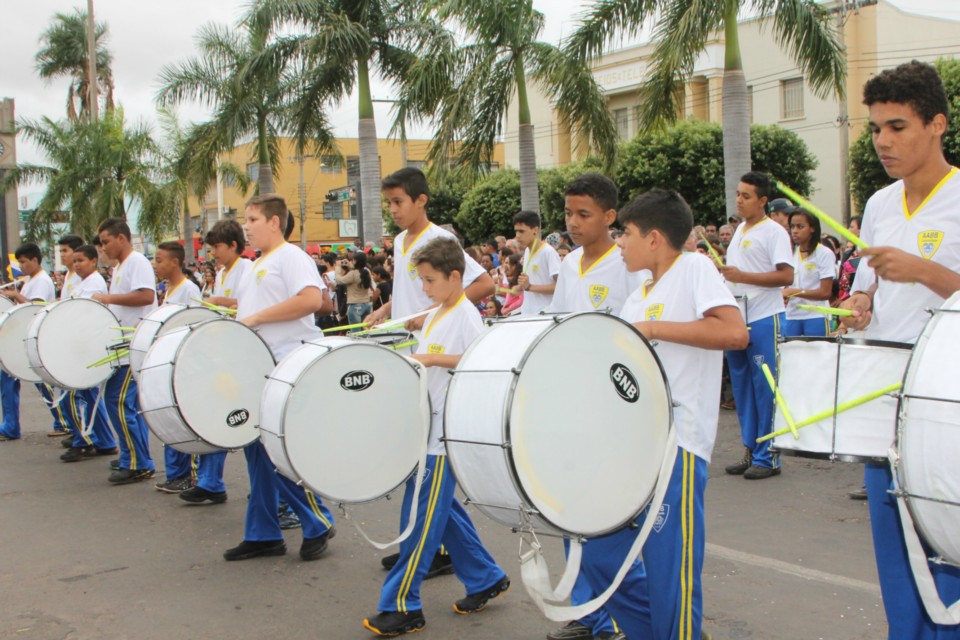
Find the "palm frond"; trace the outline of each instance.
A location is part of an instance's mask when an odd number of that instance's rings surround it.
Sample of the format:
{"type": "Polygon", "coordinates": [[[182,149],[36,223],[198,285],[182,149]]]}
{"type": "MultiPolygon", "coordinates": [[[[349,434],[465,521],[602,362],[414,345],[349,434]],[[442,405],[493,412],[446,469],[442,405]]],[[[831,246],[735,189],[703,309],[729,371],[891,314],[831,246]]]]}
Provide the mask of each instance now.
{"type": "Polygon", "coordinates": [[[815,0],[779,0],[773,15],[775,37],[779,45],[787,50],[804,73],[814,94],[825,99],[832,91],[840,100],[844,98],[847,72],[844,53],[837,36],[836,29],[830,20],[830,14],[815,0]]]}
{"type": "Polygon", "coordinates": [[[657,11],[666,4],[666,0],[596,0],[589,9],[579,16],[580,25],[563,46],[569,53],[583,60],[598,58],[602,53],[604,48],[617,37],[631,35],[639,31],[646,25],[655,19],[657,11]]]}

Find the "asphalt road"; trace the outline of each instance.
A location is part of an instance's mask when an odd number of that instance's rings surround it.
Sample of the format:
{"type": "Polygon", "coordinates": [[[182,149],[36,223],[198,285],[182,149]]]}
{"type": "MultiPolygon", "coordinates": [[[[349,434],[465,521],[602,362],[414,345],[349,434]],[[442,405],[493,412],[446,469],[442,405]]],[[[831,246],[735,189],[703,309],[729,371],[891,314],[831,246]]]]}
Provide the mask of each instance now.
{"type": "MultiPolygon", "coordinates": [[[[107,458],[64,465],[58,439],[45,437],[51,422],[34,388],[23,385],[23,440],[0,443],[0,637],[35,640],[257,638],[340,640],[371,637],[360,625],[365,616],[374,613],[384,573],[378,565],[381,553],[363,541],[351,524],[340,519],[336,538],[322,560],[302,563],[297,554],[301,537],[298,530],[287,531],[288,556],[227,563],[220,554],[241,540],[248,482],[242,454],[229,456],[226,471],[229,499],[224,505],[194,507],[153,489],[154,481],[118,487],[107,484],[107,458]]],[[[739,433],[734,412],[723,412],[707,495],[707,555],[704,568],[705,628],[718,639],[885,639],[886,629],[873,558],[866,503],[848,500],[846,492],[860,484],[863,468],[854,463],[831,463],[788,458],[783,475],[758,482],[724,475],[722,467],[740,456],[739,433]]],[[[520,582],[516,535],[477,513],[474,519],[488,548],[514,580],[513,588],[479,615],[457,616],[450,604],[464,594],[454,576],[427,581],[423,590],[427,627],[418,638],[479,640],[496,639],[540,640],[556,624],[545,619],[526,595],[520,582]]],[[[384,540],[395,531],[399,499],[355,508],[351,514],[384,540]]],[[[154,439],[153,454],[162,470],[162,450],[154,439]]],[[[554,561],[560,558],[559,542],[551,549],[554,561]]]]}

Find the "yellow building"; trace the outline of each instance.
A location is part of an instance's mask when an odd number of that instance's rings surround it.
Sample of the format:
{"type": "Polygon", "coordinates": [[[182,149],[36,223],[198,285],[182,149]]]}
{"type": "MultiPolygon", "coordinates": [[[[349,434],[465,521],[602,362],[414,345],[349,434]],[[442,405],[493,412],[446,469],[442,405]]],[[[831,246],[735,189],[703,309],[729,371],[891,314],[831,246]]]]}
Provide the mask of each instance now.
{"type": "MultiPolygon", "coordinates": [[[[359,140],[355,138],[342,138],[337,140],[341,158],[331,155],[304,157],[302,163],[302,187],[304,195],[304,213],[307,244],[326,246],[351,243],[357,239],[357,197],[351,197],[351,189],[359,182],[359,140]],[[348,199],[341,201],[328,201],[328,194],[341,196],[348,199]]],[[[216,189],[211,189],[204,201],[207,227],[211,226],[221,216],[235,216],[242,224],[245,201],[253,194],[258,170],[252,143],[239,146],[223,156],[223,160],[245,169],[251,180],[251,187],[245,196],[234,185],[225,181],[223,188],[224,211],[218,215],[216,189]]],[[[293,139],[282,139],[280,147],[281,164],[275,179],[276,192],[284,198],[297,223],[290,242],[300,243],[301,168],[293,139]]],[[[430,140],[409,140],[404,144],[397,140],[383,139],[378,141],[381,176],[385,176],[405,166],[424,167],[430,140]]],[[[492,165],[497,169],[504,164],[503,145],[498,143],[495,147],[492,165]]],[[[202,230],[203,222],[199,215],[194,218],[194,227],[202,230]]]]}

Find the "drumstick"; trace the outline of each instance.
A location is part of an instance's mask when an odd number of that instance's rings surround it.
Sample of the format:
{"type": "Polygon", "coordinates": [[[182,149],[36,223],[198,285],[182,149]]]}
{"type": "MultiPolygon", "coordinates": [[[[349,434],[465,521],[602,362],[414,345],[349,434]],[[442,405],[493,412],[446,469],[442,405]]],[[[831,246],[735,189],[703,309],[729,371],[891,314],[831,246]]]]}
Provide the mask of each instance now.
{"type": "MultiPolygon", "coordinates": [[[[859,406],[890,393],[897,391],[902,387],[902,383],[897,383],[840,405],[835,409],[830,409],[822,412],[796,423],[795,427],[799,429],[832,417],[843,412],[859,406]]],[[[757,443],[763,442],[785,434],[792,431],[789,427],[771,433],[757,439],[757,443]]]]}
{"type": "Polygon", "coordinates": [[[201,299],[197,299],[193,298],[192,300],[199,303],[205,307],[209,309],[213,310],[229,315],[235,315],[238,311],[235,309],[221,306],[210,303],[201,299]]]}
{"type": "Polygon", "coordinates": [[[385,331],[389,331],[394,329],[401,328],[405,325],[407,321],[426,315],[434,309],[430,308],[410,315],[376,325],[365,331],[356,333],[361,334],[367,334],[385,331]]]}
{"type": "Polygon", "coordinates": [[[495,287],[495,293],[507,293],[515,295],[519,295],[521,292],[517,289],[507,289],[499,287],[495,287]]]}
{"type": "Polygon", "coordinates": [[[107,364],[114,361],[117,361],[128,355],[129,355],[129,349],[124,350],[120,350],[106,357],[91,364],[86,367],[88,369],[107,364]]]}
{"type": "Polygon", "coordinates": [[[130,332],[136,331],[136,327],[125,327],[122,326],[118,327],[110,327],[121,331],[130,332]]]}
{"type": "Polygon", "coordinates": [[[776,384],[776,382],[767,364],[763,363],[761,367],[771,389],[774,393],[776,403],[780,409],[788,425],[788,431],[792,433],[795,439],[799,439],[799,435],[795,424],[787,406],[776,384]]]}
{"type": "Polygon", "coordinates": [[[803,310],[810,311],[826,315],[845,317],[849,317],[853,315],[853,311],[846,309],[842,309],[830,307],[804,304],[797,304],[796,307],[803,310]]]}
{"type": "Polygon", "coordinates": [[[390,348],[394,350],[397,350],[412,346],[418,345],[418,340],[411,340],[409,341],[400,343],[395,345],[391,345],[390,348]]]}
{"type": "Polygon", "coordinates": [[[20,280],[15,280],[8,283],[1,285],[0,284],[0,289],[2,289],[13,286],[18,286],[20,285],[22,281],[20,280]]]}
{"type": "Polygon", "coordinates": [[[777,188],[799,205],[829,226],[841,236],[852,243],[859,248],[864,249],[869,248],[869,245],[863,241],[827,214],[818,208],[809,201],[786,185],[778,181],[776,183],[777,188]]]}
{"type": "Polygon", "coordinates": [[[702,231],[698,231],[699,235],[703,241],[706,245],[709,252],[714,259],[718,266],[724,266],[722,259],[719,254],[714,248],[705,235],[702,231]]]}
{"type": "Polygon", "coordinates": [[[341,331],[357,328],[361,328],[369,326],[368,322],[359,323],[339,326],[321,330],[323,333],[341,331]]]}

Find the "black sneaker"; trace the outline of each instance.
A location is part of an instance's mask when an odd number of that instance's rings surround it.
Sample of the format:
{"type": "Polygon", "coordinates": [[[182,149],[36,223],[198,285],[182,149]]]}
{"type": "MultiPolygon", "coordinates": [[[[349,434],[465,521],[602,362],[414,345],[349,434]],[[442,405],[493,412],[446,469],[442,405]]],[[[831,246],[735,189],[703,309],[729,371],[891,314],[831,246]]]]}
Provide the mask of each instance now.
{"type": "Polygon", "coordinates": [[[725,473],[732,475],[742,475],[752,466],[752,451],[749,447],[744,447],[745,450],[743,458],[737,463],[725,467],[725,473]]]}
{"type": "Polygon", "coordinates": [[[571,621],[566,625],[547,634],[547,640],[593,640],[593,636],[592,629],[582,624],[578,621],[571,621]]]}
{"type": "Polygon", "coordinates": [[[92,447],[75,448],[71,447],[59,457],[64,462],[75,462],[83,460],[92,459],[95,454],[92,447]]]}
{"type": "Polygon", "coordinates": [[[309,561],[319,559],[322,554],[326,551],[330,537],[329,532],[315,538],[304,538],[299,553],[302,560],[309,561]]]}
{"type": "Polygon", "coordinates": [[[301,523],[299,517],[295,512],[290,511],[286,511],[278,516],[279,525],[282,530],[296,529],[301,527],[301,523]]]}
{"type": "Polygon", "coordinates": [[[154,477],[156,471],[147,469],[136,470],[126,469],[119,469],[111,474],[108,478],[109,482],[116,485],[129,484],[152,478],[154,477]]]}
{"type": "Polygon", "coordinates": [[[627,640],[626,636],[623,632],[619,631],[615,631],[611,632],[601,632],[594,636],[595,640],[627,640]]]}
{"type": "Polygon", "coordinates": [[[363,621],[363,626],[368,630],[379,636],[390,637],[397,636],[403,633],[417,632],[423,629],[425,625],[425,619],[421,610],[406,612],[381,612],[363,621]]]}
{"type": "Polygon", "coordinates": [[[213,504],[220,504],[227,501],[227,492],[211,492],[201,488],[197,485],[184,491],[179,494],[180,499],[193,504],[201,504],[208,501],[213,504]]]}
{"type": "Polygon", "coordinates": [[[454,610],[460,614],[469,614],[478,612],[484,609],[489,600],[496,598],[509,589],[511,583],[508,577],[504,576],[498,581],[490,587],[474,594],[470,594],[454,603],[454,610]]]}
{"type": "Polygon", "coordinates": [[[223,556],[225,560],[230,561],[244,560],[262,556],[283,556],[286,552],[286,546],[283,540],[277,541],[244,541],[239,545],[224,552],[223,556]]]}
{"type": "Polygon", "coordinates": [[[120,469],[120,464],[119,459],[117,459],[110,461],[109,466],[110,470],[116,471],[120,469]]]}
{"type": "Polygon", "coordinates": [[[69,436],[64,438],[60,441],[61,446],[68,449],[73,447],[74,435],[69,436]]]}
{"type": "MultiPolygon", "coordinates": [[[[101,449],[95,448],[94,450],[95,456],[119,455],[119,447],[112,447],[114,448],[101,449]]],[[[116,461],[118,466],[120,461],[116,461]]]]}
{"type": "Polygon", "coordinates": [[[774,468],[764,467],[757,465],[751,465],[743,474],[744,479],[752,480],[755,479],[764,479],[775,476],[780,475],[781,471],[781,468],[774,468]]]}
{"type": "Polygon", "coordinates": [[[192,480],[188,475],[180,478],[175,479],[156,484],[155,487],[158,491],[174,494],[178,494],[189,489],[193,486],[192,480]]]}
{"type": "MultiPolygon", "coordinates": [[[[452,562],[448,554],[442,554],[438,552],[434,557],[424,579],[430,579],[435,577],[454,573],[452,562]]],[[[399,559],[399,552],[382,558],[381,563],[384,569],[389,570],[395,566],[399,559]]]]}

